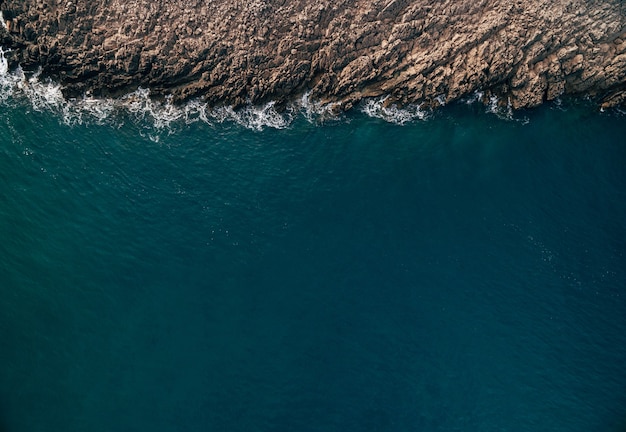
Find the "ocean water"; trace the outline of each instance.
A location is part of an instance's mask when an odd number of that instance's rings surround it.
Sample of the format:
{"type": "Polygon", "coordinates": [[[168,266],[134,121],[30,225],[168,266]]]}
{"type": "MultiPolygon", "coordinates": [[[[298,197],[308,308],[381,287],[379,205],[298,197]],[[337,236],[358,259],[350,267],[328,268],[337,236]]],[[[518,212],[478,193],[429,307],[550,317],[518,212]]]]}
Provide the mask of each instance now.
{"type": "Polygon", "coordinates": [[[5,69],[0,116],[0,432],[75,431],[510,431],[626,431],[626,117],[618,112],[599,113],[582,102],[555,104],[523,113],[489,113],[482,104],[457,104],[432,112],[386,110],[374,102],[338,119],[304,110],[278,114],[271,105],[259,110],[208,112],[195,105],[182,112],[134,94],[123,102],[86,100],[70,105],[59,102],[51,83],[43,93],[8,77],[5,69]]]}

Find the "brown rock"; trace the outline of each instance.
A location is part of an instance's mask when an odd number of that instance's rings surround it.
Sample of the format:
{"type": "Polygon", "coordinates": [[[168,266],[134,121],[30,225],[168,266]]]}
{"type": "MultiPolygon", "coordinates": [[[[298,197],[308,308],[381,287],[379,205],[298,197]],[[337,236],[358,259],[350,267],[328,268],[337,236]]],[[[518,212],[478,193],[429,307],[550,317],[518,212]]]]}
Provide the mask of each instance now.
{"type": "Polygon", "coordinates": [[[105,3],[94,0],[45,2],[38,0],[0,0],[8,31],[0,27],[0,39],[11,51],[11,65],[21,64],[26,69],[42,68],[43,75],[60,81],[68,95],[88,90],[97,95],[116,95],[142,85],[149,85],[154,95],[172,94],[176,101],[203,96],[208,102],[237,104],[294,98],[309,90],[312,97],[348,108],[364,97],[390,95],[389,102],[431,101],[442,95],[449,102],[479,90],[502,96],[516,108],[534,106],[565,93],[606,95],[601,104],[623,103],[626,78],[626,30],[620,1],[512,2],[501,0],[486,1],[452,0],[332,0],[277,2],[267,0],[231,1],[111,0],[105,3]]]}

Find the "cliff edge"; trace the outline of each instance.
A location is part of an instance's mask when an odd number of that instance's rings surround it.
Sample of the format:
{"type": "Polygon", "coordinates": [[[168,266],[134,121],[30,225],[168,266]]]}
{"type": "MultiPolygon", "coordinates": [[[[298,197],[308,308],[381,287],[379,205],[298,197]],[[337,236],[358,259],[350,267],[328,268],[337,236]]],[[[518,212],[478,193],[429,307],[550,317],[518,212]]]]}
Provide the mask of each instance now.
{"type": "Polygon", "coordinates": [[[201,96],[211,105],[261,103],[269,100],[286,101],[308,91],[312,100],[340,103],[346,110],[363,98],[389,95],[389,103],[452,101],[479,90],[497,94],[516,108],[533,107],[563,94],[588,95],[605,107],[626,102],[626,2],[615,0],[315,0],[51,0],[1,0],[0,46],[10,50],[6,56],[11,66],[41,73],[61,83],[67,97],[79,96],[86,92],[98,96],[120,95],[140,86],[150,88],[153,95],[172,95],[175,102],[201,96]]]}

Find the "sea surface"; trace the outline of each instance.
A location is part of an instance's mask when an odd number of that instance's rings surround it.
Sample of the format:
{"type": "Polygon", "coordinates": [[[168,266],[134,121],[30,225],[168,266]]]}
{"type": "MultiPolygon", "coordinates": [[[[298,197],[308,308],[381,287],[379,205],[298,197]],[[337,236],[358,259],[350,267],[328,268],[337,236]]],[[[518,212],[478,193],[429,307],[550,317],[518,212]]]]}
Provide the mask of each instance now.
{"type": "Polygon", "coordinates": [[[0,96],[0,432],[79,431],[99,432],[136,431],[326,431],[477,431],[626,432],[626,117],[618,111],[599,113],[587,102],[561,102],[523,113],[466,101],[426,113],[416,108],[403,111],[371,103],[338,118],[300,107],[281,114],[271,106],[207,113],[197,105],[180,110],[135,94],[123,102],[85,99],[71,104],[60,101],[50,82],[43,93],[4,72],[0,96]]]}

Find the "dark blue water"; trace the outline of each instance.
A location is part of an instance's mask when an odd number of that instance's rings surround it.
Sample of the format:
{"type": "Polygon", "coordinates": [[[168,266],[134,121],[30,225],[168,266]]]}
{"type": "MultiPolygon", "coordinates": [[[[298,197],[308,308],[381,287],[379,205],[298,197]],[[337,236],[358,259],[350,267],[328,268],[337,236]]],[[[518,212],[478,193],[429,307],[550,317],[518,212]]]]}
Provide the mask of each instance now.
{"type": "Polygon", "coordinates": [[[319,126],[299,118],[286,130],[251,131],[235,125],[192,124],[150,141],[142,124],[64,126],[56,114],[36,112],[18,104],[2,106],[0,122],[0,431],[247,431],[626,431],[626,122],[624,116],[596,113],[588,107],[544,108],[526,114],[530,122],[503,121],[475,106],[446,108],[427,121],[401,127],[357,114],[319,126]]]}

